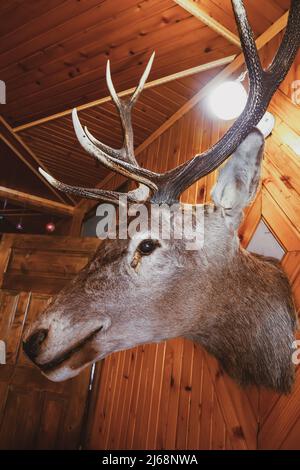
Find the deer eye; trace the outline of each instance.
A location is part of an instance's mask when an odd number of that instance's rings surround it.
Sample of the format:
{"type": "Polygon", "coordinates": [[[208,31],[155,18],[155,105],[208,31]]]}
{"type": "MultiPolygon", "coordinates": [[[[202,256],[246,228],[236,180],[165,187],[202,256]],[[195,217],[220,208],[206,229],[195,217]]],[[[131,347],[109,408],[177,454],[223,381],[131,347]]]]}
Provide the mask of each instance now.
{"type": "Polygon", "coordinates": [[[139,245],[137,249],[141,255],[148,255],[152,253],[159,245],[159,243],[157,240],[147,239],[148,240],[143,240],[139,245]]]}

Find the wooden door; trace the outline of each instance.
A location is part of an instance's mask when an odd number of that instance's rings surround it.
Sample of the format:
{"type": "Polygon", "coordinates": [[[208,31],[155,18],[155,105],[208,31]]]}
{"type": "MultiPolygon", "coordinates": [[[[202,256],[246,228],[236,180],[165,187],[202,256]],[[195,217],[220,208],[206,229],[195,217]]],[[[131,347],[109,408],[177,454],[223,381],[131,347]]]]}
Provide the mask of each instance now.
{"type": "Polygon", "coordinates": [[[30,362],[23,353],[21,346],[23,332],[27,324],[34,320],[54,294],[55,294],[87,263],[99,244],[99,240],[64,237],[5,235],[0,245],[0,271],[1,275],[0,308],[0,339],[6,342],[6,365],[0,365],[0,449],[70,449],[79,448],[90,379],[90,369],[87,369],[78,377],[62,383],[54,383],[45,378],[30,362]]]}

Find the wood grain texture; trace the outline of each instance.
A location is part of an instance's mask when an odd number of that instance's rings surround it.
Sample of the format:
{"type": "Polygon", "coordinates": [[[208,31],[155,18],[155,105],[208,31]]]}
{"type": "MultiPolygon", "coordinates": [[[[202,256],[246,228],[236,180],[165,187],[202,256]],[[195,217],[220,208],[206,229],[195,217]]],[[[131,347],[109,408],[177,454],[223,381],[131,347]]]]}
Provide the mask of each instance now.
{"type": "Polygon", "coordinates": [[[10,126],[1,115],[0,118],[0,138],[6,146],[10,148],[13,152],[31,171],[53,194],[55,198],[63,202],[70,202],[71,198],[65,197],[49,184],[42,176],[38,171],[38,167],[42,165],[38,158],[30,148],[24,143],[21,137],[15,134],[10,126]]]}
{"type": "Polygon", "coordinates": [[[44,198],[19,191],[6,187],[0,186],[0,198],[11,202],[29,207],[35,209],[40,212],[45,212],[51,214],[59,215],[63,216],[68,217],[72,216],[75,210],[73,206],[49,200],[44,198]]]}
{"type": "MultiPolygon", "coordinates": [[[[147,81],[144,86],[144,90],[166,84],[175,80],[179,80],[183,78],[192,76],[197,74],[203,72],[227,65],[236,57],[232,55],[223,58],[214,60],[185,70],[150,81],[147,81]]],[[[31,128],[69,115],[72,113],[72,109],[67,109],[59,113],[54,114],[38,120],[29,122],[23,125],[18,126],[13,129],[17,133],[31,128]]],[[[102,98],[77,106],[77,111],[80,111],[96,107],[111,101],[111,96],[109,95],[102,98]]],[[[134,93],[136,86],[123,91],[118,91],[118,96],[122,98],[132,95],[134,93]]]]}
{"type": "MultiPolygon", "coordinates": [[[[110,173],[84,151],[78,142],[73,127],[71,117],[67,116],[54,121],[20,132],[20,136],[32,148],[41,161],[53,176],[70,184],[91,187],[104,180],[110,173]]],[[[159,86],[144,91],[133,112],[134,141],[136,149],[159,127],[182,105],[188,100],[221,69],[217,68],[159,86]]],[[[114,106],[110,101],[100,106],[82,111],[78,114],[81,120],[98,139],[115,148],[122,147],[122,132],[120,127],[119,118],[114,106]]]]}
{"type": "Polygon", "coordinates": [[[104,74],[107,57],[111,59],[115,80],[119,90],[124,90],[136,85],[142,69],[154,48],[157,52],[156,67],[152,75],[155,79],[207,62],[206,57],[213,60],[222,57],[222,49],[230,49],[229,55],[234,54],[237,48],[170,0],[123,0],[117,8],[114,0],[88,0],[81,2],[70,0],[49,5],[42,2],[35,6],[33,1],[26,0],[20,4],[12,19],[3,12],[1,24],[5,24],[1,37],[0,55],[1,63],[1,78],[6,82],[9,93],[4,112],[10,123],[18,124],[30,121],[107,95],[104,74]],[[27,12],[35,10],[31,18],[27,12]],[[191,54],[186,55],[187,46],[191,54]]]}
{"type": "Polygon", "coordinates": [[[0,293],[0,338],[5,341],[7,352],[7,364],[0,367],[0,449],[77,449],[80,442],[90,377],[89,367],[79,377],[64,383],[54,383],[45,378],[24,355],[21,345],[24,330],[42,311],[50,300],[52,294],[56,294],[88,261],[94,253],[99,244],[97,239],[85,239],[66,237],[60,237],[5,235],[0,245],[0,266],[3,277],[0,293]]]}
{"type": "Polygon", "coordinates": [[[225,27],[206,11],[199,3],[192,0],[174,0],[175,2],[194,16],[212,29],[225,38],[230,42],[239,47],[241,47],[239,37],[230,30],[225,27]]]}

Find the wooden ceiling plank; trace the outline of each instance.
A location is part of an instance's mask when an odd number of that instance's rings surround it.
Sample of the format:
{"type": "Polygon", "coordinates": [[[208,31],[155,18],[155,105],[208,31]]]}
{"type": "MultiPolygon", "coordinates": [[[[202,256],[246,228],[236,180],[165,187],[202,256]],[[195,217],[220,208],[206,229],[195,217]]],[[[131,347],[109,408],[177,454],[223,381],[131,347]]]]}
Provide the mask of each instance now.
{"type": "Polygon", "coordinates": [[[262,31],[263,31],[274,22],[277,18],[283,14],[286,10],[279,8],[274,2],[274,0],[264,0],[263,4],[263,8],[259,1],[254,2],[252,1],[248,2],[250,7],[250,14],[256,19],[258,24],[262,31]]]}
{"type": "MultiPolygon", "coordinates": [[[[33,147],[37,153],[40,153],[43,162],[49,166],[50,172],[52,175],[55,170],[54,176],[58,175],[59,180],[63,178],[68,177],[68,181],[72,176],[73,181],[77,177],[82,180],[85,179],[88,186],[90,182],[90,179],[94,177],[96,167],[95,162],[91,161],[91,157],[84,155],[81,161],[73,159],[73,158],[69,160],[69,163],[63,162],[64,156],[59,154],[55,152],[58,158],[54,160],[51,152],[39,147],[38,145],[34,144],[33,147]],[[85,171],[82,170],[82,160],[84,160],[85,171]],[[70,166],[73,169],[70,172],[70,166]]],[[[101,171],[98,173],[101,174],[101,171]]]]}
{"type": "Polygon", "coordinates": [[[39,153],[43,164],[44,160],[44,156],[48,155],[52,157],[53,162],[57,162],[70,168],[72,162],[72,169],[74,164],[74,169],[76,169],[76,164],[79,172],[85,172],[86,168],[82,170],[82,159],[88,164],[89,161],[92,164],[89,166],[94,166],[93,163],[95,164],[95,160],[89,155],[83,151],[80,153],[73,153],[71,148],[62,148],[62,146],[54,143],[50,143],[51,148],[49,148],[49,145],[43,145],[40,139],[36,138],[32,143],[30,143],[37,153],[39,153]]]}
{"type": "MultiPolygon", "coordinates": [[[[23,132],[22,134],[23,138],[38,138],[45,143],[46,146],[48,142],[55,142],[59,141],[63,146],[65,142],[70,142],[71,144],[77,142],[75,133],[69,132],[69,136],[67,129],[64,127],[60,129],[55,129],[51,128],[47,129],[42,128],[38,129],[38,133],[36,128],[32,128],[30,132],[23,132]]],[[[76,151],[77,149],[73,149],[76,151]]]]}
{"type": "MultiPolygon", "coordinates": [[[[99,70],[96,64],[94,70],[86,74],[82,74],[77,71],[74,78],[67,77],[60,86],[51,89],[51,95],[49,89],[45,89],[42,94],[34,100],[23,97],[20,102],[15,102],[13,109],[11,104],[6,110],[8,116],[13,119],[17,126],[64,110],[63,103],[67,103],[71,107],[76,107],[82,103],[89,102],[100,96],[105,96],[107,92],[104,78],[100,79],[99,70]]],[[[198,47],[199,42],[196,38],[196,44],[192,43],[191,35],[189,38],[189,55],[187,58],[185,46],[174,54],[175,45],[170,52],[159,56],[155,64],[155,77],[161,77],[167,75],[170,69],[170,53],[172,57],[172,70],[185,69],[192,67],[196,64],[205,63],[216,60],[222,60],[225,55],[229,55],[233,53],[233,46],[229,44],[227,48],[219,45],[213,46],[212,50],[207,51],[198,47]]],[[[130,61],[132,66],[128,68],[128,62],[123,60],[123,65],[119,68],[120,74],[113,75],[117,90],[127,88],[126,83],[124,83],[123,77],[127,77],[128,87],[133,85],[132,76],[136,77],[134,84],[135,86],[143,71],[149,55],[144,51],[137,58],[136,56],[130,61]],[[122,81],[120,84],[118,79],[121,75],[122,81]]],[[[224,41],[224,39],[219,37],[218,39],[224,41]]],[[[105,64],[103,64],[103,71],[105,68],[105,64]]]]}
{"type": "Polygon", "coordinates": [[[171,89],[180,95],[180,96],[185,95],[190,95],[191,98],[199,89],[199,85],[195,90],[195,87],[191,87],[186,81],[185,83],[185,79],[181,79],[183,80],[178,80],[170,84],[171,89]]]}
{"type": "MultiPolygon", "coordinates": [[[[135,106],[132,114],[134,123],[143,122],[146,115],[155,121],[153,123],[159,123],[168,117],[170,113],[166,114],[161,112],[156,103],[156,106],[150,105],[147,101],[147,96],[149,95],[149,91],[145,92],[135,106]]],[[[112,103],[106,103],[108,104],[102,107],[96,113],[96,109],[91,109],[82,113],[82,116],[92,117],[95,121],[95,125],[101,127],[103,123],[107,123],[111,122],[115,127],[116,123],[119,127],[119,115],[116,110],[112,103]]]]}
{"type": "MultiPolygon", "coordinates": [[[[118,10],[116,13],[116,7],[114,2],[105,2],[100,9],[97,6],[85,16],[81,15],[75,20],[71,21],[70,27],[65,23],[63,28],[51,30],[51,38],[48,37],[49,30],[44,34],[34,39],[37,41],[33,48],[25,50],[27,59],[24,63],[29,71],[36,69],[44,65],[44,56],[36,57],[36,53],[42,48],[47,51],[47,66],[56,62],[73,62],[69,55],[80,51],[84,52],[85,49],[94,45],[99,47],[99,38],[102,35],[106,37],[114,32],[118,32],[126,25],[135,25],[139,23],[139,17],[147,18],[147,10],[153,15],[164,11],[169,3],[168,1],[156,0],[149,2],[143,1],[138,8],[136,4],[136,0],[126,0],[118,5],[118,10]],[[84,28],[85,34],[81,34],[84,28]]],[[[109,36],[109,42],[113,43],[117,40],[117,36],[109,36]]],[[[13,57],[15,63],[18,57],[13,57]]],[[[122,38],[123,43],[127,38],[122,38]]],[[[19,73],[18,67],[15,73],[19,73]]],[[[24,52],[22,52],[22,57],[24,56],[24,52]]]]}
{"type": "Polygon", "coordinates": [[[170,111],[171,113],[171,114],[177,110],[175,108],[173,112],[172,112],[172,108],[167,103],[164,96],[160,93],[158,94],[160,87],[156,87],[158,88],[152,88],[150,93],[150,91],[147,91],[149,92],[143,94],[141,98],[141,101],[151,108],[155,110],[157,108],[158,108],[157,104],[159,103],[159,106],[158,113],[162,116],[163,121],[167,119],[170,115],[170,111]],[[158,101],[157,97],[158,98],[159,96],[159,101],[158,101]]]}
{"type": "Polygon", "coordinates": [[[192,0],[173,0],[175,2],[213,30],[233,44],[240,48],[241,46],[240,41],[238,36],[225,27],[204,10],[199,4],[192,0]]]}
{"type": "Polygon", "coordinates": [[[99,178],[107,176],[105,175],[108,173],[95,165],[89,165],[88,161],[84,164],[89,167],[86,172],[80,172],[80,169],[76,167],[75,163],[72,160],[72,172],[70,172],[70,168],[68,166],[64,165],[57,161],[53,162],[50,154],[44,154],[43,159],[49,166],[51,170],[51,174],[66,182],[70,184],[77,182],[76,185],[81,186],[92,187],[93,183],[99,181],[99,178]]]}
{"type": "Polygon", "coordinates": [[[6,9],[6,11],[1,11],[1,39],[3,40],[7,38],[7,35],[12,36],[12,33],[16,34],[18,30],[22,29],[26,26],[29,21],[32,25],[32,21],[36,18],[40,18],[42,8],[45,15],[50,11],[59,7],[59,5],[65,2],[65,0],[51,0],[51,2],[48,0],[39,0],[38,2],[35,0],[27,0],[25,5],[24,1],[15,2],[11,0],[8,2],[3,2],[8,4],[9,8],[6,9]]]}
{"type": "MultiPolygon", "coordinates": [[[[81,155],[85,153],[77,143],[76,136],[71,138],[66,139],[65,135],[57,133],[51,130],[51,135],[47,135],[47,132],[43,130],[36,134],[31,133],[29,136],[24,136],[30,145],[35,142],[39,143],[41,147],[47,149],[51,152],[54,152],[57,147],[61,148],[62,153],[65,152],[71,153],[72,155],[80,157],[81,155]]],[[[67,154],[65,158],[70,158],[67,154]]]]}
{"type": "MultiPolygon", "coordinates": [[[[220,59],[198,66],[154,80],[146,83],[144,89],[148,89],[175,80],[182,78],[186,76],[191,75],[214,68],[231,63],[236,56],[232,55],[224,58],[220,59]]],[[[70,115],[72,113],[72,109],[69,109],[62,112],[54,114],[50,116],[18,126],[13,129],[14,132],[21,132],[21,131],[35,126],[40,125],[59,118],[70,115]]],[[[77,107],[78,112],[79,111],[101,105],[112,100],[110,96],[106,96],[106,97],[86,103],[77,107]]],[[[125,97],[133,93],[136,87],[131,88],[118,93],[120,97],[125,97]]]]}
{"type": "MultiPolygon", "coordinates": [[[[30,91],[40,90],[37,81],[42,84],[44,88],[54,82],[56,76],[62,80],[68,75],[68,71],[75,73],[77,68],[80,67],[81,71],[86,71],[87,67],[91,69],[99,68],[107,61],[107,53],[114,56],[114,62],[125,57],[128,61],[128,55],[146,50],[161,40],[169,34],[172,38],[176,35],[180,34],[180,29],[187,24],[181,25],[183,19],[188,16],[186,12],[178,18],[172,18],[171,23],[165,22],[162,29],[161,15],[167,15],[166,5],[169,4],[169,0],[161,2],[161,0],[155,0],[156,8],[153,1],[149,2],[150,12],[149,16],[143,17],[135,11],[135,15],[129,18],[117,27],[113,21],[104,28],[99,28],[93,39],[93,42],[84,47],[86,39],[82,34],[78,40],[75,47],[70,54],[59,60],[51,61],[51,57],[42,65],[40,70],[36,63],[25,62],[24,66],[31,70],[23,75],[21,83],[17,75],[15,79],[11,77],[9,81],[11,87],[14,92],[14,96],[17,96],[17,91],[24,86],[28,86],[30,91]],[[146,35],[142,36],[138,33],[143,30],[148,31],[146,35]],[[99,41],[99,37],[105,38],[105,42],[99,41]],[[182,20],[178,23],[177,24],[176,19],[182,20]],[[112,43],[114,47],[110,46],[112,43]]],[[[24,45],[20,50],[21,56],[28,55],[24,45]]],[[[189,17],[189,23],[186,27],[191,27],[195,20],[189,17]]],[[[41,44],[37,42],[37,50],[44,49],[41,44]]],[[[1,73],[5,80],[8,80],[5,71],[1,73]]],[[[81,25],[79,21],[77,29],[81,30],[81,25]]],[[[63,44],[60,44],[60,49],[64,50],[63,44]]],[[[172,11],[178,7],[172,7],[172,11]]],[[[19,60],[14,57],[14,61],[19,60]]]]}
{"type": "Polygon", "coordinates": [[[36,208],[38,211],[50,213],[57,215],[64,216],[72,216],[75,210],[73,206],[56,202],[51,200],[18,191],[13,189],[0,186],[0,198],[4,199],[10,202],[23,205],[26,204],[26,206],[36,208]]]}
{"type": "MultiPolygon", "coordinates": [[[[77,107],[82,103],[93,101],[99,97],[106,96],[107,92],[104,82],[99,81],[99,76],[95,73],[92,81],[88,84],[84,84],[78,88],[71,88],[69,83],[65,84],[65,92],[61,91],[59,95],[55,94],[55,98],[46,93],[43,98],[36,101],[29,106],[24,108],[21,102],[12,114],[7,108],[7,115],[12,120],[13,118],[15,127],[40,119],[48,115],[63,111],[67,108],[62,104],[67,103],[68,107],[72,108],[77,107]],[[102,83],[102,87],[97,86],[98,81],[102,83]]],[[[180,54],[176,54],[176,63],[172,65],[172,70],[185,69],[192,67],[196,64],[216,60],[222,60],[226,54],[232,54],[232,44],[228,49],[220,50],[216,50],[200,55],[196,49],[194,54],[187,57],[186,53],[182,50],[180,54]]],[[[165,56],[156,64],[161,66],[155,69],[155,73],[156,77],[160,77],[165,76],[170,68],[168,64],[169,56],[165,56]]],[[[129,71],[126,70],[126,75],[132,77],[128,86],[132,86],[132,79],[133,73],[136,77],[135,85],[142,74],[143,67],[139,66],[140,74],[133,70],[129,71]]],[[[118,90],[127,89],[126,83],[116,87],[118,90]]],[[[145,59],[150,57],[143,56],[145,59]]]]}
{"type": "MultiPolygon", "coordinates": [[[[272,135],[272,141],[273,143],[273,140],[277,147],[279,152],[283,151],[283,153],[285,153],[287,157],[297,169],[296,172],[297,174],[300,169],[300,163],[299,158],[289,146],[283,142],[282,141],[281,137],[277,132],[277,127],[274,128],[272,135]]],[[[273,154],[273,149],[272,152],[273,154]]]]}
{"type": "MultiPolygon", "coordinates": [[[[28,107],[32,102],[49,98],[50,92],[57,97],[61,92],[66,94],[66,87],[72,85],[72,88],[78,88],[93,76],[94,87],[101,76],[103,86],[104,84],[104,73],[108,55],[101,49],[87,57],[78,56],[67,65],[63,63],[60,68],[56,73],[40,75],[34,79],[27,83],[23,79],[18,81],[20,85],[17,89],[13,88],[11,82],[7,81],[4,74],[3,78],[10,85],[11,95],[8,108],[7,108],[9,114],[17,111],[21,99],[23,107],[28,107]],[[24,97],[24,88],[26,85],[26,94],[24,97]]],[[[165,48],[173,51],[176,47],[175,39],[181,49],[183,49],[181,42],[186,35],[190,41],[194,37],[194,45],[199,53],[199,43],[207,43],[209,47],[209,40],[205,38],[211,36],[211,40],[215,38],[215,33],[206,28],[206,35],[202,34],[200,27],[196,28],[196,36],[187,36],[191,34],[194,20],[195,19],[191,18],[180,23],[175,23],[161,30],[157,24],[157,31],[154,32],[150,31],[148,35],[142,38],[134,37],[131,44],[128,42],[122,43],[114,48],[113,53],[108,54],[113,62],[115,81],[116,86],[118,87],[118,77],[114,71],[116,70],[125,71],[126,75],[130,76],[128,68],[128,54],[134,62],[134,71],[136,76],[138,72],[137,64],[140,57],[146,57],[148,50],[157,49],[160,53],[155,63],[158,63],[163,54],[165,48]],[[121,61],[125,67],[117,65],[121,61]]],[[[132,84],[132,75],[130,78],[132,84]]]]}
{"type": "MultiPolygon", "coordinates": [[[[26,137],[33,138],[41,136],[45,136],[45,141],[52,141],[56,142],[56,137],[58,137],[63,146],[64,144],[70,145],[74,148],[74,144],[78,142],[71,122],[69,126],[65,125],[62,127],[54,127],[51,125],[40,127],[35,127],[21,133],[21,135],[26,137]]],[[[121,132],[122,132],[117,119],[114,120],[108,119],[103,120],[103,115],[100,122],[95,120],[97,119],[83,118],[80,116],[82,124],[90,125],[92,122],[91,129],[96,129],[99,134],[104,133],[113,141],[111,145],[117,145],[121,144],[121,132]],[[119,132],[115,130],[119,128],[119,132]]],[[[73,150],[76,152],[76,148],[80,150],[80,145],[73,150]]]]}
{"type": "MultiPolygon", "coordinates": [[[[12,129],[2,116],[0,116],[0,137],[3,141],[26,166],[45,184],[58,199],[65,203],[66,201],[59,191],[54,188],[42,177],[37,168],[39,166],[43,166],[41,162],[28,146],[24,142],[21,137],[15,134],[12,129]]],[[[43,168],[47,171],[45,167],[43,168]]],[[[70,199],[74,202],[70,197],[70,199]]]]}
{"type": "MultiPolygon", "coordinates": [[[[169,117],[170,111],[168,107],[161,106],[161,100],[158,108],[157,103],[152,97],[154,89],[154,87],[144,92],[137,103],[134,109],[133,113],[135,114],[137,110],[145,106],[151,112],[156,114],[156,116],[159,116],[159,120],[164,120],[169,117]]],[[[110,102],[100,107],[91,108],[87,111],[88,115],[94,116],[98,120],[103,119],[103,116],[111,116],[111,119],[118,117],[118,124],[119,122],[119,118],[116,110],[112,102],[110,102]]],[[[161,88],[160,86],[156,89],[161,88]]]]}
{"type": "Polygon", "coordinates": [[[91,11],[100,6],[103,0],[89,0],[89,2],[75,2],[72,0],[65,0],[60,7],[53,6],[46,12],[34,18],[29,18],[30,22],[21,25],[18,31],[13,30],[3,37],[0,46],[0,55],[2,64],[10,65],[14,62],[22,59],[25,45],[26,49],[26,57],[31,53],[35,52],[39,48],[44,48],[49,46],[42,38],[48,38],[51,31],[58,41],[65,36],[68,26],[73,24],[75,20],[80,21],[82,14],[87,13],[89,18],[91,18],[91,11]]]}
{"type": "MultiPolygon", "coordinates": [[[[90,115],[86,113],[81,115],[81,122],[86,124],[87,123],[91,123],[91,129],[98,126],[99,128],[103,127],[104,129],[106,128],[114,134],[121,138],[122,136],[122,131],[119,122],[119,118],[115,111],[110,112],[107,110],[102,114],[100,122],[95,117],[90,115]]],[[[142,99],[137,105],[134,110],[132,114],[133,126],[136,132],[138,128],[146,130],[146,131],[152,127],[155,129],[160,124],[162,120],[157,118],[153,109],[148,109],[148,115],[151,119],[149,123],[145,122],[146,112],[141,109],[143,108],[142,99]]]]}

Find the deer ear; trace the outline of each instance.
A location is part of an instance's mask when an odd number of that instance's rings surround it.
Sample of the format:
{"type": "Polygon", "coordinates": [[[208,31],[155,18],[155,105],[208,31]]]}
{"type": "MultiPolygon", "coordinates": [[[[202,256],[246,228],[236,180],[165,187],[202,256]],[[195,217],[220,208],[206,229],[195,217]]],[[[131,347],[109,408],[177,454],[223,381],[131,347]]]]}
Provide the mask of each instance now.
{"type": "Polygon", "coordinates": [[[215,205],[222,208],[227,226],[233,230],[237,229],[242,219],[243,214],[243,210],[253,199],[256,193],[259,184],[261,164],[263,155],[264,145],[264,138],[261,132],[255,127],[240,145],[219,173],[218,179],[211,193],[215,205]]]}

